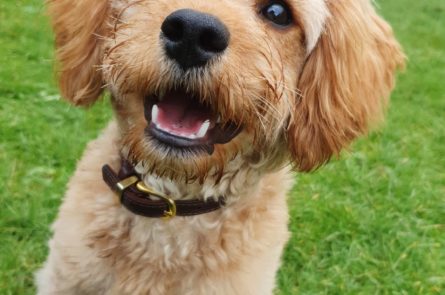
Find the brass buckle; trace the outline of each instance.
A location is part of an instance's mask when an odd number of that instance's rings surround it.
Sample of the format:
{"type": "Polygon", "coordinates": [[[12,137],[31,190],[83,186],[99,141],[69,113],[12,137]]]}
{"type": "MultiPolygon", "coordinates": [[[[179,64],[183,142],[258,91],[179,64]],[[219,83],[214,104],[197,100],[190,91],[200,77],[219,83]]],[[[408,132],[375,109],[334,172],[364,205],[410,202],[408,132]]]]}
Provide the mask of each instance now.
{"type": "Polygon", "coordinates": [[[138,181],[140,182],[137,182],[136,186],[139,191],[143,192],[166,201],[167,205],[168,205],[169,209],[168,211],[164,211],[164,219],[168,220],[176,216],[177,213],[177,209],[176,204],[174,200],[165,195],[155,191],[153,188],[146,186],[142,181],[138,181]]]}
{"type": "Polygon", "coordinates": [[[131,176],[121,181],[116,184],[117,190],[118,195],[121,200],[122,198],[123,192],[129,187],[139,181],[138,177],[134,176],[131,176]]]}

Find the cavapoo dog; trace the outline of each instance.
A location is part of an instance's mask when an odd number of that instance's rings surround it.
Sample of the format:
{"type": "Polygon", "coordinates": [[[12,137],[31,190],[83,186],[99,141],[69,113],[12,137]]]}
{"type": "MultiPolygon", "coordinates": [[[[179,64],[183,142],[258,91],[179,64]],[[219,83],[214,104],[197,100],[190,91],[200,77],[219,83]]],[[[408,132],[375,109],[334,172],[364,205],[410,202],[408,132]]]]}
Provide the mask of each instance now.
{"type": "Polygon", "coordinates": [[[370,0],[49,0],[48,5],[55,33],[61,93],[68,101],[79,106],[91,106],[105,90],[110,94],[115,118],[97,139],[90,143],[71,181],[56,221],[48,259],[37,275],[38,294],[272,294],[283,248],[288,241],[286,195],[292,184],[291,170],[310,171],[327,162],[358,136],[366,133],[372,123],[380,120],[393,85],[396,70],[404,65],[404,56],[388,24],[376,13],[370,0]]]}

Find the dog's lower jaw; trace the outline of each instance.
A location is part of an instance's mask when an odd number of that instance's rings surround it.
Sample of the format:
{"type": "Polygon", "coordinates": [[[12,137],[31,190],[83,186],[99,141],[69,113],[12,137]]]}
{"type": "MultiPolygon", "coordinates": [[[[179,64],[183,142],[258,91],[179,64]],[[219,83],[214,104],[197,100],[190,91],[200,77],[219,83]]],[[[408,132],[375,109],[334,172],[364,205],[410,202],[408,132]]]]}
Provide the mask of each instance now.
{"type": "MultiPolygon", "coordinates": [[[[102,164],[109,163],[115,170],[119,168],[120,157],[117,145],[119,141],[117,127],[113,122],[100,138],[90,144],[72,180],[54,227],[54,237],[50,244],[50,255],[45,266],[38,276],[39,294],[271,294],[282,251],[288,238],[286,196],[291,184],[288,169],[264,175],[248,176],[254,172],[239,171],[221,182],[221,186],[210,194],[231,192],[233,201],[224,208],[215,212],[192,217],[177,217],[167,221],[137,216],[122,207],[115,195],[102,181],[100,171],[102,164]]],[[[160,188],[175,190],[185,198],[184,187],[164,181],[160,188]]],[[[210,183],[199,187],[195,184],[186,188],[202,191],[210,190],[210,183]]],[[[153,185],[157,180],[153,177],[146,175],[144,180],[153,185]]]]}

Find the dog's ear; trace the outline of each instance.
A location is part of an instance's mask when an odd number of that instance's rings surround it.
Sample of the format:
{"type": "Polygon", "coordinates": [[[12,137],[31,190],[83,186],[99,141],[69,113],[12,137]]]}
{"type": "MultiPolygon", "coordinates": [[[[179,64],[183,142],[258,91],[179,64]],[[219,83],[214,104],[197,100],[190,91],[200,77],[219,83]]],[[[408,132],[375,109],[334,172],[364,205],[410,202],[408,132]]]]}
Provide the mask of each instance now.
{"type": "Polygon", "coordinates": [[[59,77],[59,83],[62,95],[66,99],[75,105],[79,105],[86,106],[92,104],[101,95],[103,87],[103,81],[101,73],[97,66],[100,65],[102,56],[102,42],[101,38],[105,33],[105,28],[109,11],[108,4],[109,0],[47,0],[48,10],[52,20],[52,25],[55,33],[56,55],[58,61],[59,77]]]}
{"type": "Polygon", "coordinates": [[[330,14],[326,21],[325,29],[321,35],[316,46],[310,54],[303,68],[298,85],[301,95],[292,114],[287,136],[290,151],[296,168],[301,171],[310,171],[327,162],[332,155],[336,155],[356,137],[367,132],[370,123],[378,121],[383,115],[387,99],[393,87],[395,73],[398,68],[403,67],[405,57],[388,24],[376,14],[369,0],[342,0],[340,1],[326,1],[330,14]]]}

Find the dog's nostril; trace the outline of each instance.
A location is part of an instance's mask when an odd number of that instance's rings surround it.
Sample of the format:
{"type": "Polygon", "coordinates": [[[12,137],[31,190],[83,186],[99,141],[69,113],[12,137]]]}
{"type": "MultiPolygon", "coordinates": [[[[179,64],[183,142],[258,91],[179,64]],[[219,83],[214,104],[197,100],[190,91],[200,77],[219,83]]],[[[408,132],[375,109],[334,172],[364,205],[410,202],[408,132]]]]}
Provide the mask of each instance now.
{"type": "Polygon", "coordinates": [[[174,19],[169,21],[164,21],[161,27],[161,30],[166,38],[173,42],[177,42],[181,40],[182,39],[184,34],[184,30],[183,23],[178,19],[174,19]]]}
{"type": "Polygon", "coordinates": [[[199,45],[203,50],[216,53],[224,51],[227,47],[227,39],[225,35],[221,32],[216,30],[211,29],[207,29],[200,33],[201,34],[199,38],[199,45]]]}

